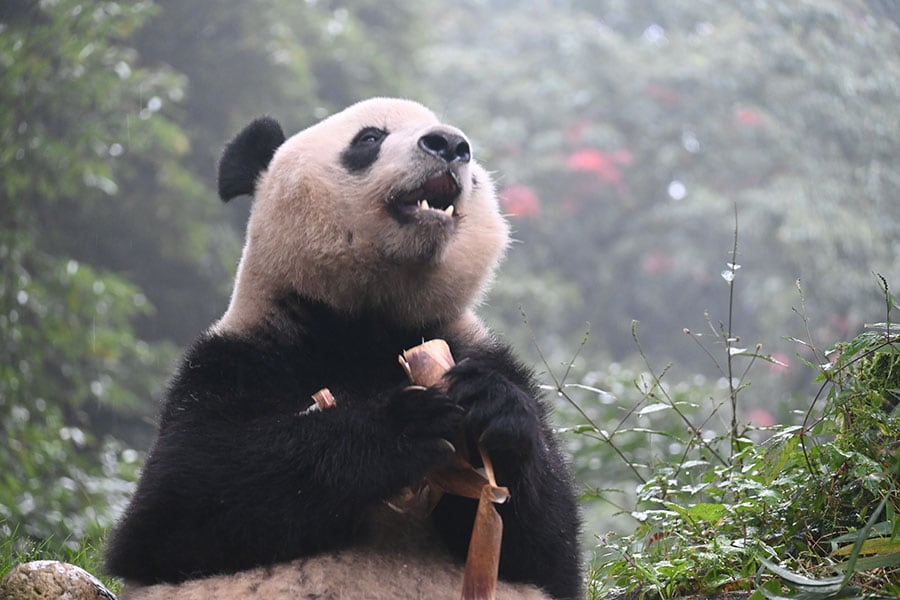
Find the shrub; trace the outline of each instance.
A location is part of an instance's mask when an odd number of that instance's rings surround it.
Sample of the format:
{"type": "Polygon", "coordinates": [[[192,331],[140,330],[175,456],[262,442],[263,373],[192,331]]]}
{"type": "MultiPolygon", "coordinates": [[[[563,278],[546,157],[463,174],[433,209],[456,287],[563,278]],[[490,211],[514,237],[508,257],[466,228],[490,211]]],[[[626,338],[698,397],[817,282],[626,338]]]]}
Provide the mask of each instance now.
{"type": "MultiPolygon", "coordinates": [[[[900,518],[900,411],[894,410],[900,396],[900,328],[890,321],[896,302],[882,279],[887,318],[854,338],[822,353],[810,340],[793,340],[802,345],[803,362],[816,371],[819,388],[801,411],[794,411],[801,422],[791,425],[750,426],[741,419],[751,365],[762,361],[777,365],[776,359],[742,347],[730,320],[711,325],[711,334],[690,334],[722,371],[724,383],[682,386],[663,383],[669,368],[655,374],[635,335],[646,369],[624,373],[633,380],[635,394],[606,375],[589,374],[586,383],[568,384],[562,376],[549,386],[572,404],[584,424],[568,429],[580,476],[588,481],[587,499],[605,501],[638,522],[632,533],[599,536],[590,573],[592,598],[618,593],[639,598],[659,598],[755,589],[755,596],[820,598],[900,595],[900,518]],[[617,397],[602,390],[604,384],[618,385],[632,403],[614,419],[598,420],[597,406],[619,403],[617,397]],[[620,462],[617,468],[590,469],[590,455],[600,444],[609,446],[620,462]],[[592,472],[613,473],[614,485],[591,484],[592,472]],[[572,399],[577,394],[594,394],[594,402],[572,399]],[[628,493],[629,479],[637,491],[628,493]]],[[[730,264],[724,275],[733,297],[736,265],[730,264]]]]}

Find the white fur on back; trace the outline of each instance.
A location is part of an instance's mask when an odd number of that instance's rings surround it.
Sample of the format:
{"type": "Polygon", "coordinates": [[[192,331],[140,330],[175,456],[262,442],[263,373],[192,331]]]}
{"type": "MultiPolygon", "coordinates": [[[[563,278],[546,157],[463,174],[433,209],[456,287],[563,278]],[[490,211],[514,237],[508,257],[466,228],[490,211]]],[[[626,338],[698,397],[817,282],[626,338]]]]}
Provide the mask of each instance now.
{"type": "MultiPolygon", "coordinates": [[[[355,548],[316,555],[266,567],[254,568],[231,575],[221,575],[174,584],[128,587],[120,600],[234,600],[252,598],[271,600],[317,599],[403,600],[410,599],[433,600],[458,600],[462,592],[463,568],[451,558],[425,515],[417,513],[398,513],[384,505],[372,509],[369,532],[355,548]]],[[[551,600],[534,586],[499,581],[496,600],[551,600]]]]}
{"type": "MultiPolygon", "coordinates": [[[[176,585],[158,585],[125,589],[120,600],[243,600],[251,598],[274,600],[318,599],[325,600],[459,600],[462,587],[462,570],[445,559],[378,554],[352,550],[334,554],[327,554],[225,576],[217,576],[176,585]]],[[[533,586],[506,583],[501,581],[497,588],[496,600],[549,600],[548,596],[533,586]]]]}

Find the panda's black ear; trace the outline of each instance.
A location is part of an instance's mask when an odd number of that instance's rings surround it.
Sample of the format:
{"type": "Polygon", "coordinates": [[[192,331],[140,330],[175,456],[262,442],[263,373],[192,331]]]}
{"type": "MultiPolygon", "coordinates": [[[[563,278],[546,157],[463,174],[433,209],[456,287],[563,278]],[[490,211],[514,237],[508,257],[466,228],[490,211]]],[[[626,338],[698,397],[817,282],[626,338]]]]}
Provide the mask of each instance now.
{"type": "Polygon", "coordinates": [[[218,192],[221,199],[226,202],[236,196],[253,194],[259,174],[267,168],[277,148],[285,142],[285,136],[279,123],[270,117],[261,117],[250,123],[231,141],[226,146],[218,165],[218,192]]]}

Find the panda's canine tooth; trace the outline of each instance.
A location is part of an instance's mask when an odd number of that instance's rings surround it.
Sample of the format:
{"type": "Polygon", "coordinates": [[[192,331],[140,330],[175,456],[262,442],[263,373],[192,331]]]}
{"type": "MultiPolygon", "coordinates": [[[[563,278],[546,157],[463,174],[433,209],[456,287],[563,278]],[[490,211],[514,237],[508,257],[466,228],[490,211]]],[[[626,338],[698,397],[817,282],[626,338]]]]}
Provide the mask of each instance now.
{"type": "Polygon", "coordinates": [[[443,212],[449,216],[453,216],[455,210],[454,205],[450,204],[447,208],[445,208],[443,212]]]}
{"type": "Polygon", "coordinates": [[[422,209],[429,209],[431,208],[427,200],[428,199],[424,199],[419,202],[419,208],[422,209]]]}

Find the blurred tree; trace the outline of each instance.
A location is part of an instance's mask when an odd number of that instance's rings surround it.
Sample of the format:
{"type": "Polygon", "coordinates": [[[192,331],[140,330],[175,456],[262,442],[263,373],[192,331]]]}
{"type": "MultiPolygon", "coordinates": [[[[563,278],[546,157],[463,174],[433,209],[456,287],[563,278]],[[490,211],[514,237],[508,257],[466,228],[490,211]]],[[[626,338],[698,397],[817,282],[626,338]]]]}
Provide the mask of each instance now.
{"type": "Polygon", "coordinates": [[[471,0],[444,14],[427,58],[436,98],[452,100],[457,120],[477,137],[487,164],[502,173],[503,203],[514,213],[525,185],[538,208],[513,219],[520,240],[492,298],[491,313],[509,331],[521,331],[516,303],[523,303],[543,348],[556,358],[570,354],[588,320],[601,338],[599,352],[619,358],[633,354],[630,320],[640,320],[643,343],[659,361],[674,360],[695,370],[710,366],[699,351],[694,362],[685,361],[681,327],[705,328],[703,312],[708,307],[714,323],[727,318],[727,290],[720,274],[730,259],[735,203],[740,223],[737,322],[744,338],[790,355],[795,349],[778,340],[802,326],[789,309],[798,303],[795,280],[801,278],[813,323],[823,324],[817,340],[841,339],[862,327],[863,315],[876,314],[880,300],[870,272],[883,272],[891,282],[900,280],[900,201],[898,104],[900,100],[900,33],[895,22],[877,17],[863,1],[725,3],[609,0],[532,3],[527,14],[504,2],[483,3],[471,0]],[[466,90],[466,103],[455,102],[460,90],[466,90]]]}
{"type": "Polygon", "coordinates": [[[179,79],[164,71],[146,71],[134,68],[134,53],[123,43],[147,14],[147,4],[57,2],[5,4],[0,23],[0,185],[0,339],[0,421],[4,443],[0,445],[0,527],[2,534],[77,541],[89,531],[109,524],[109,505],[122,501],[129,486],[123,478],[133,473],[138,455],[104,433],[115,424],[124,430],[149,411],[143,399],[158,393],[164,380],[161,370],[172,354],[166,346],[141,343],[132,332],[131,319],[152,309],[145,296],[119,274],[83,263],[91,244],[127,243],[125,225],[106,220],[123,201],[122,178],[130,172],[126,158],[136,153],[176,173],[181,137],[178,130],[156,115],[154,99],[179,90],[179,79]]]}
{"type": "Polygon", "coordinates": [[[148,421],[177,345],[182,345],[223,312],[249,202],[220,206],[213,190],[218,150],[242,125],[263,112],[275,116],[292,132],[354,101],[377,94],[417,96],[473,135],[480,159],[501,175],[502,203],[513,219],[519,241],[488,308],[489,319],[527,348],[516,305],[522,302],[542,346],[553,362],[572,353],[588,319],[603,343],[588,347],[587,362],[632,355],[630,319],[639,319],[645,345],[660,362],[674,357],[692,369],[708,365],[684,361],[680,327],[696,326],[707,306],[715,320],[726,316],[726,289],[721,277],[731,247],[733,202],[741,215],[741,248],[737,310],[743,337],[771,341],[793,330],[794,279],[802,277],[814,323],[826,323],[820,341],[848,335],[878,309],[869,271],[900,281],[899,135],[900,39],[894,12],[881,0],[728,3],[713,2],[537,0],[526,11],[510,0],[461,0],[450,10],[434,2],[405,3],[398,0],[238,2],[7,1],[0,4],[0,331],[0,420],[9,444],[0,446],[0,519],[32,536],[82,534],[93,520],[104,525],[138,456],[107,435],[112,431],[145,448],[148,421]]]}
{"type": "Polygon", "coordinates": [[[0,260],[0,334],[6,342],[0,350],[0,418],[7,443],[0,446],[0,534],[37,538],[55,537],[77,543],[84,534],[104,527],[124,498],[140,456],[128,447],[146,448],[155,409],[151,400],[160,396],[177,349],[224,312],[249,202],[237,202],[224,211],[214,192],[215,162],[225,141],[253,117],[265,112],[280,117],[290,132],[344,105],[374,93],[405,93],[416,77],[403,63],[417,39],[416,10],[397,1],[356,3],[351,9],[334,2],[278,2],[262,5],[236,1],[192,3],[59,0],[55,2],[4,2],[0,7],[0,174],[0,260]]]}
{"type": "MultiPolygon", "coordinates": [[[[141,335],[186,342],[224,311],[250,203],[239,200],[221,208],[214,192],[216,163],[224,143],[252,119],[265,113],[278,119],[289,134],[353,102],[375,94],[401,94],[412,88],[416,72],[406,69],[404,62],[415,46],[418,35],[417,9],[398,0],[355,2],[351,7],[339,2],[295,2],[287,0],[261,4],[230,0],[186,3],[169,0],[157,0],[158,9],[133,38],[142,65],[173,70],[185,76],[184,94],[162,108],[162,112],[180,126],[188,145],[181,161],[201,187],[192,195],[181,194],[172,199],[181,205],[170,214],[191,229],[195,247],[186,249],[183,244],[163,245],[155,250],[171,249],[169,253],[148,263],[141,259],[139,269],[130,269],[134,279],[146,292],[159,311],[139,326],[141,335]]],[[[159,194],[152,170],[136,176],[136,188],[159,194]]],[[[178,226],[163,221],[158,227],[183,235],[178,226]]]]}

